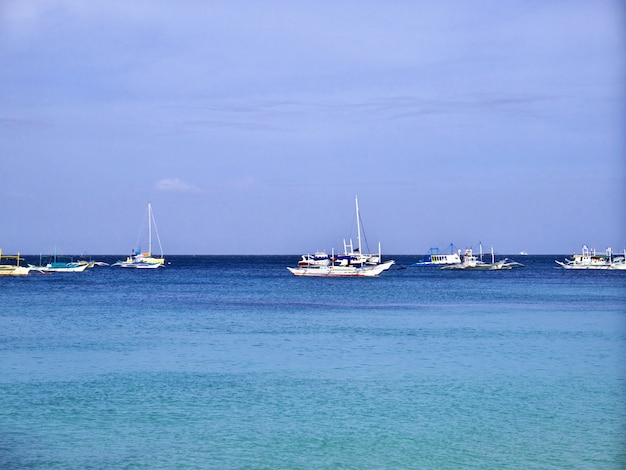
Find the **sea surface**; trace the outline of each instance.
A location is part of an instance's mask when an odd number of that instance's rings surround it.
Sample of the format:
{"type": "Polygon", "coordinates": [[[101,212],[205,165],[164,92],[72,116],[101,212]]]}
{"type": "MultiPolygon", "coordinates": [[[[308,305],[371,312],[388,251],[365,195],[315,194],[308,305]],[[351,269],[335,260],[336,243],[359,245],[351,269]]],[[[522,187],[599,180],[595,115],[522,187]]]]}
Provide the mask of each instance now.
{"type": "MultiPolygon", "coordinates": [[[[299,256],[172,256],[168,267],[152,271],[97,266],[84,272],[0,279],[0,468],[5,469],[319,469],[626,469],[626,271],[563,271],[553,261],[564,256],[512,256],[527,267],[508,271],[443,271],[430,267],[406,267],[419,256],[396,256],[397,265],[377,278],[295,278],[284,267],[296,264],[299,256]]],[[[113,263],[118,257],[93,257],[113,263]]]]}

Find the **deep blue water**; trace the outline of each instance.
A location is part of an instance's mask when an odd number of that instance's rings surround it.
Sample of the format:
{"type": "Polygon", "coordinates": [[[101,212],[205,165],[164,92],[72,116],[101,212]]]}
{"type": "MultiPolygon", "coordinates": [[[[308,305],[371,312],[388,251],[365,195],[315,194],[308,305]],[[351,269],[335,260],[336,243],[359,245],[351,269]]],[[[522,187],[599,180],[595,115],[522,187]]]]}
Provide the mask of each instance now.
{"type": "Polygon", "coordinates": [[[143,270],[97,267],[80,274],[59,274],[0,279],[0,468],[233,468],[290,469],[304,468],[529,469],[626,469],[626,272],[558,270],[552,256],[512,257],[528,267],[504,272],[443,271],[428,267],[400,269],[419,257],[394,257],[400,265],[376,278],[343,279],[295,278],[284,267],[296,263],[299,256],[178,256],[165,269],[143,270]]]}

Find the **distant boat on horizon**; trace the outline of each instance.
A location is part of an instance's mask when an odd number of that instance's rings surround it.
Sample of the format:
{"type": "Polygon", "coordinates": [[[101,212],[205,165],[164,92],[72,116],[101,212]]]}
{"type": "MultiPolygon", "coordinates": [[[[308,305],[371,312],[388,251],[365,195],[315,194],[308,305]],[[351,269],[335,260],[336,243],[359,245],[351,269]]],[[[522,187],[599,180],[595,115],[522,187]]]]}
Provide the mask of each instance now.
{"type": "Polygon", "coordinates": [[[344,253],[335,255],[334,249],[329,259],[325,252],[318,252],[318,259],[311,258],[310,255],[303,255],[302,260],[298,264],[298,268],[286,267],[294,276],[329,277],[370,277],[377,276],[384,271],[390,268],[396,261],[390,260],[382,263],[381,247],[379,241],[377,254],[365,254],[362,252],[361,233],[361,222],[358,202],[358,198],[355,197],[357,236],[357,246],[355,249],[351,238],[348,243],[344,238],[344,253]]]}
{"type": "Polygon", "coordinates": [[[409,265],[411,267],[426,266],[439,265],[461,264],[460,252],[460,248],[458,252],[454,252],[454,246],[451,242],[450,247],[450,254],[441,254],[438,247],[431,247],[429,250],[429,254],[423,259],[413,264],[409,265]]]}
{"type": "Polygon", "coordinates": [[[0,249],[0,276],[24,276],[28,275],[33,268],[30,267],[20,266],[20,260],[24,260],[20,256],[20,252],[16,255],[2,255],[2,249],[0,249]],[[2,258],[15,260],[15,264],[1,264],[2,258]]]}
{"type": "Polygon", "coordinates": [[[460,264],[452,264],[444,266],[439,269],[446,270],[450,269],[485,270],[509,270],[515,268],[525,267],[526,266],[515,261],[511,261],[505,258],[496,262],[493,247],[491,249],[491,263],[483,261],[482,243],[479,246],[479,257],[476,256],[471,248],[467,248],[460,264]]]}
{"type": "Polygon", "coordinates": [[[614,257],[612,249],[608,247],[604,254],[597,254],[595,248],[590,251],[586,244],[582,246],[582,254],[574,254],[570,260],[566,258],[564,262],[555,259],[556,263],[565,269],[592,270],[626,270],[626,250],[625,248],[623,256],[614,257]]]}
{"type": "Polygon", "coordinates": [[[40,257],[39,266],[29,265],[31,269],[44,273],[52,273],[56,272],[61,273],[66,273],[75,272],[73,273],[84,272],[91,265],[83,261],[76,262],[75,263],[71,257],[67,256],[65,258],[70,258],[70,261],[62,261],[58,259],[56,245],[55,247],[53,255],[49,257],[47,263],[43,264],[41,254],[40,257]]]}
{"type": "Polygon", "coordinates": [[[148,251],[142,252],[139,248],[135,248],[130,256],[124,261],[119,260],[111,266],[119,266],[125,268],[148,269],[154,269],[165,266],[165,261],[162,247],[152,209],[151,203],[148,201],[148,251]],[[160,257],[156,257],[152,256],[152,236],[153,226],[160,251],[160,257]]]}

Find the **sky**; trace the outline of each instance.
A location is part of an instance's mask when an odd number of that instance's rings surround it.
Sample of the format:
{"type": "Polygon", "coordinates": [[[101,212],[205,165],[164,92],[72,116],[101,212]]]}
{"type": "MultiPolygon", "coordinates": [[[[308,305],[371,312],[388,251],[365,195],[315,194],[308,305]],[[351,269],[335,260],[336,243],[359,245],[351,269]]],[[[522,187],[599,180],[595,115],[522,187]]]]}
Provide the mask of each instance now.
{"type": "Polygon", "coordinates": [[[367,244],[375,252],[379,240],[384,254],[424,254],[431,247],[494,247],[495,253],[564,254],[580,252],[583,244],[622,251],[626,246],[626,9],[620,0],[487,0],[307,1],[93,0],[0,0],[0,247],[5,253],[126,254],[132,250],[146,223],[147,202],[151,203],[165,254],[301,254],[323,249],[342,251],[344,239],[355,238],[355,197],[359,204],[367,244]]]}

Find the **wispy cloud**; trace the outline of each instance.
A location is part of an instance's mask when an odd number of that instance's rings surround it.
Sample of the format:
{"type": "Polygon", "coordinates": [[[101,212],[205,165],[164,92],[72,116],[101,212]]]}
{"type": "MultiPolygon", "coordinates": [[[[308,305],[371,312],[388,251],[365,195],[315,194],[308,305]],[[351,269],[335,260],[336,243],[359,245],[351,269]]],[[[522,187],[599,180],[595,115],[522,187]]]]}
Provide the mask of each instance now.
{"type": "Polygon", "coordinates": [[[25,130],[42,129],[48,127],[48,124],[43,121],[35,119],[29,119],[6,117],[0,117],[0,129],[4,128],[12,131],[17,130],[25,130]]]}
{"type": "Polygon", "coordinates": [[[156,182],[155,186],[157,190],[167,192],[189,193],[194,194],[198,194],[202,192],[199,188],[196,187],[177,178],[165,178],[167,179],[162,179],[156,182]]]}
{"type": "Polygon", "coordinates": [[[178,127],[192,131],[209,127],[237,129],[247,131],[263,131],[294,132],[300,130],[303,123],[318,120],[338,119],[381,120],[413,119],[417,116],[482,112],[498,112],[512,115],[533,114],[542,103],[560,98],[558,96],[545,94],[521,94],[504,92],[500,93],[469,93],[458,95],[443,95],[432,97],[426,97],[414,95],[394,95],[338,100],[273,100],[242,102],[238,101],[190,105],[184,104],[169,104],[161,108],[179,111],[178,127]]]}

